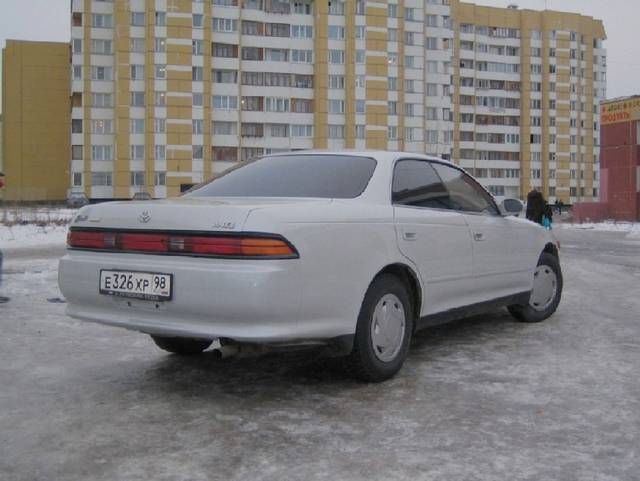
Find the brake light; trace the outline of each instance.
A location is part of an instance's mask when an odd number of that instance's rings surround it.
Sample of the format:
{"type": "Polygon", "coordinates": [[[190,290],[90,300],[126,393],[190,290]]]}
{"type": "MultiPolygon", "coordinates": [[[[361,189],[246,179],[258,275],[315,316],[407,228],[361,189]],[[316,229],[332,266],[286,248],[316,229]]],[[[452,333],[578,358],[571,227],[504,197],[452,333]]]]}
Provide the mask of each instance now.
{"type": "Polygon", "coordinates": [[[157,253],[171,255],[182,255],[226,257],[271,258],[297,258],[298,254],[294,247],[282,238],[269,236],[253,235],[245,235],[231,236],[223,235],[181,234],[145,232],[89,231],[73,230],[68,233],[68,248],[146,253],[157,253]]]}
{"type": "Polygon", "coordinates": [[[68,247],[92,249],[105,249],[105,232],[69,231],[67,238],[68,247]]]}

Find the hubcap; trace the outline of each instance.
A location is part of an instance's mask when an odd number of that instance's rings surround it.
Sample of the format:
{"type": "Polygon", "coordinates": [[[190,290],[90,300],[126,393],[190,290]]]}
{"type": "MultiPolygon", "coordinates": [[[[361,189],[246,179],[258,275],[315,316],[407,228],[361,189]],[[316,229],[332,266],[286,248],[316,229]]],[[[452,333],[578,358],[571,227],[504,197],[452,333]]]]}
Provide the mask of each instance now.
{"type": "Polygon", "coordinates": [[[543,311],[549,307],[553,302],[555,298],[557,290],[557,278],[556,274],[551,267],[544,265],[539,265],[534,272],[534,278],[533,289],[530,297],[529,304],[535,311],[543,311]]]}
{"type": "Polygon", "coordinates": [[[402,303],[396,295],[392,294],[387,294],[380,299],[375,308],[371,325],[371,336],[374,353],[379,360],[385,362],[390,362],[396,357],[401,348],[404,339],[406,322],[404,308],[402,303]]]}

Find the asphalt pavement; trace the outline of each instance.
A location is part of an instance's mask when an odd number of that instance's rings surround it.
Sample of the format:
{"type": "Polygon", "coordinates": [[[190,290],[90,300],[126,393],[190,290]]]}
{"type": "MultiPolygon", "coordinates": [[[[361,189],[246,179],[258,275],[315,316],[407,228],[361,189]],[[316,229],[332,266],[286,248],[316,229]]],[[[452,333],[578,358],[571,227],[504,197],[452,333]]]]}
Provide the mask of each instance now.
{"type": "Polygon", "coordinates": [[[12,297],[0,310],[0,480],[14,480],[460,480],[574,480],[640,480],[640,239],[614,233],[558,229],[565,280],[564,296],[557,313],[543,324],[521,324],[502,311],[422,331],[414,339],[408,360],[398,377],[381,384],[363,384],[343,375],[333,364],[310,353],[275,354],[256,358],[216,360],[210,352],[190,359],[165,354],[142,334],[75,321],[64,316],[64,304],[49,301],[58,297],[56,264],[60,249],[5,253],[5,277],[0,293],[12,297]]]}

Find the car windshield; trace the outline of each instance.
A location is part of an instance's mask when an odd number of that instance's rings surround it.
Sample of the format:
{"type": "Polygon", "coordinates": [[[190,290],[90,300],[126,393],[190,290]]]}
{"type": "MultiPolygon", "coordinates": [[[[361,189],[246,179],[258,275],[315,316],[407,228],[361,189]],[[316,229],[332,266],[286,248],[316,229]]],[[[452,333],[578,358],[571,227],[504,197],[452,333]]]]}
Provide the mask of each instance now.
{"type": "Polygon", "coordinates": [[[364,191],[376,167],[376,162],[373,158],[344,155],[314,154],[301,154],[264,157],[235,167],[189,192],[187,196],[295,197],[342,198],[355,198],[364,191]]]}

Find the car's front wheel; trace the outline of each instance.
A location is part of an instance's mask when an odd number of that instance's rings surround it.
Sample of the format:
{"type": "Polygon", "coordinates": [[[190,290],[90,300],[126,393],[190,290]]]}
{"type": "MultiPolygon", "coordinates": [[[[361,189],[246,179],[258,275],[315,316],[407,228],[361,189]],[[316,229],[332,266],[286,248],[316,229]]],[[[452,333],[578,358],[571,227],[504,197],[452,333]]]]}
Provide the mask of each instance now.
{"type": "Polygon", "coordinates": [[[400,370],[407,355],[413,327],[413,318],[410,299],[405,286],[395,275],[383,274],[374,280],[365,296],[358,319],[353,350],[348,359],[348,365],[353,374],[360,379],[371,382],[379,382],[391,378],[400,370]]]}
{"type": "Polygon", "coordinates": [[[534,273],[534,277],[533,286],[529,300],[526,305],[514,305],[508,307],[509,312],[517,319],[524,322],[539,322],[544,320],[551,316],[557,308],[560,301],[563,287],[563,280],[560,265],[557,258],[551,254],[544,252],[540,257],[534,273]]]}
{"type": "Polygon", "coordinates": [[[210,346],[213,340],[188,338],[152,336],[151,337],[157,346],[166,351],[181,355],[190,355],[199,354],[210,346]]]}

